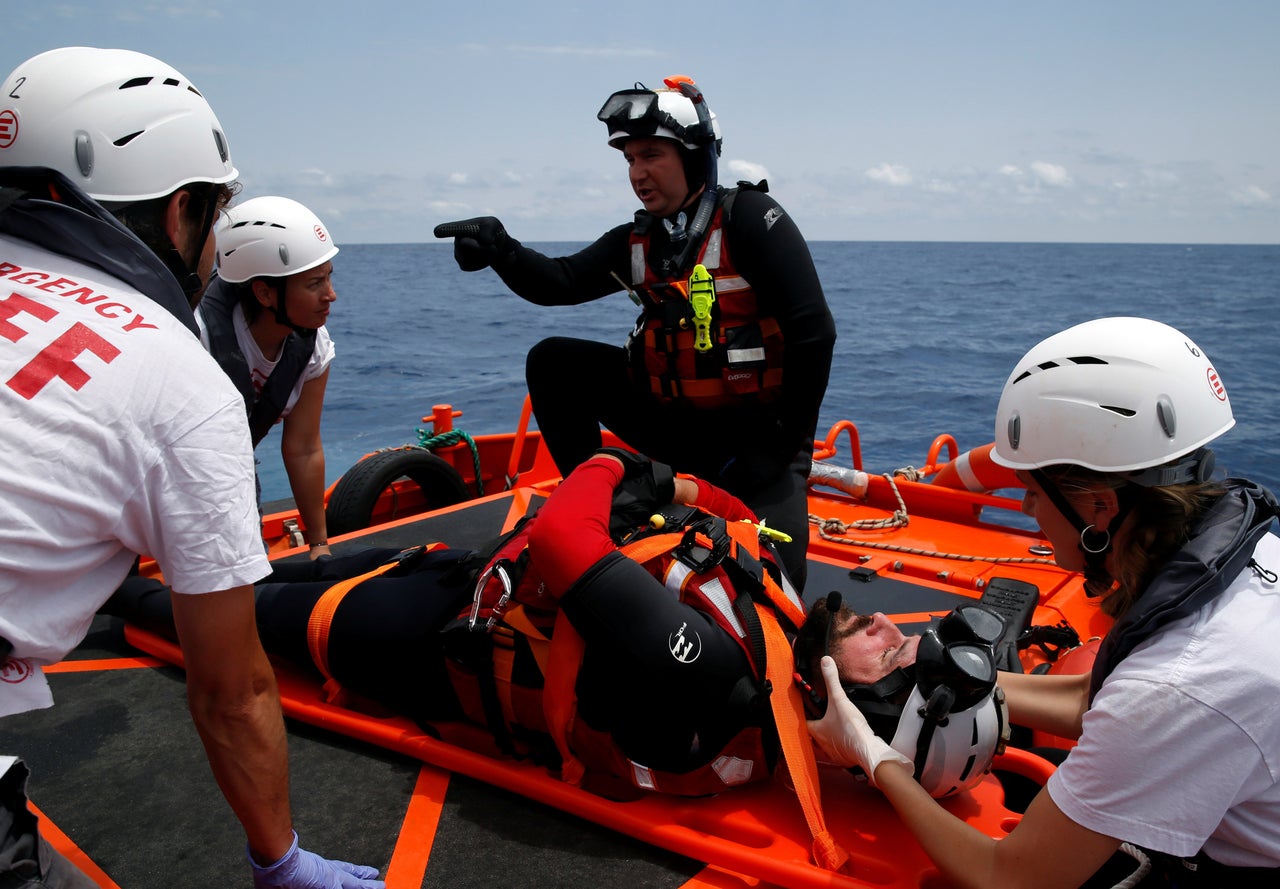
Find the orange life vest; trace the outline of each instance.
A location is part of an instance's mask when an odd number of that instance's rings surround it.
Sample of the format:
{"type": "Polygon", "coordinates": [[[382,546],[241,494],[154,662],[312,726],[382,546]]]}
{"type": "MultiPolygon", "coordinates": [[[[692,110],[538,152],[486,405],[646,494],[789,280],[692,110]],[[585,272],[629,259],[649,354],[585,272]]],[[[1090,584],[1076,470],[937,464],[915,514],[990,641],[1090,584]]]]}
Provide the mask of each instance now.
{"type": "MultiPolygon", "coordinates": [[[[544,588],[526,548],[529,520],[500,545],[478,578],[473,606],[464,617],[472,634],[480,633],[491,642],[489,664],[469,658],[450,660],[451,679],[468,718],[489,725],[503,747],[514,754],[538,756],[540,747],[532,735],[547,735],[554,741],[564,779],[580,784],[587,775],[619,780],[635,789],[696,796],[767,778],[778,756],[774,733],[761,726],[745,727],[705,766],[681,774],[658,771],[629,760],[606,733],[593,730],[576,717],[576,678],[584,650],[581,639],[544,588]]],[[[772,558],[759,548],[757,528],[747,523],[731,523],[691,509],[697,519],[680,531],[650,535],[625,545],[620,551],[641,564],[683,602],[708,615],[743,648],[751,664],[758,694],[764,694],[767,664],[760,612],[792,633],[803,620],[803,606],[795,592],[782,590],[761,560],[772,558]]],[[[677,637],[671,642],[677,653],[694,641],[677,637]]],[[[783,672],[789,681],[793,666],[788,661],[783,672]]]]}
{"type": "MultiPolygon", "coordinates": [[[[794,675],[794,663],[787,635],[804,623],[804,607],[797,593],[779,585],[765,565],[773,556],[761,548],[757,526],[742,522],[728,522],[691,508],[689,513],[701,517],[674,533],[657,533],[625,544],[621,552],[644,566],[686,602],[704,612],[736,639],[750,660],[758,693],[768,699],[773,723],[743,728],[704,766],[682,773],[655,770],[629,760],[608,734],[591,729],[576,714],[576,678],[584,653],[584,642],[547,591],[529,557],[527,542],[534,517],[525,520],[501,540],[477,577],[473,605],[454,622],[452,634],[473,656],[458,657],[458,646],[446,663],[458,698],[468,719],[488,726],[503,752],[547,762],[556,757],[564,781],[614,794],[620,788],[698,797],[770,777],[780,750],[813,839],[813,858],[823,867],[838,871],[849,857],[825,827],[815,760],[794,675]]],[[[314,609],[307,639],[315,662],[325,675],[329,695],[343,692],[328,671],[328,629],[339,602],[349,589],[394,567],[395,561],[330,588],[314,609]]]]}
{"type": "Polygon", "coordinates": [[[757,296],[748,281],[736,272],[724,234],[724,225],[736,195],[737,189],[727,192],[713,216],[695,261],[713,276],[715,300],[711,309],[711,348],[704,351],[695,348],[696,336],[688,279],[658,277],[649,263],[650,236],[648,227],[633,230],[630,240],[631,286],[644,307],[626,344],[634,375],[647,381],[652,394],[663,400],[679,399],[695,406],[711,408],[746,402],[769,402],[781,395],[784,337],[776,318],[763,314],[757,296]]]}

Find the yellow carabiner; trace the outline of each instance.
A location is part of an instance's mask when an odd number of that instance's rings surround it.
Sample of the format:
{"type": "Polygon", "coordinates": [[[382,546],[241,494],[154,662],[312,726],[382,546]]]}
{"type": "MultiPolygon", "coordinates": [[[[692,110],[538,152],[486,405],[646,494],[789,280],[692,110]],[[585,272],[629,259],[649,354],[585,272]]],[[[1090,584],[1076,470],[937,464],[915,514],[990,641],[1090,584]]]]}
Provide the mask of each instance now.
{"type": "Polygon", "coordinates": [[[696,264],[689,279],[689,300],[693,310],[693,320],[695,332],[695,350],[702,352],[709,351],[713,345],[710,333],[711,319],[711,311],[716,299],[714,279],[703,264],[696,264]]]}

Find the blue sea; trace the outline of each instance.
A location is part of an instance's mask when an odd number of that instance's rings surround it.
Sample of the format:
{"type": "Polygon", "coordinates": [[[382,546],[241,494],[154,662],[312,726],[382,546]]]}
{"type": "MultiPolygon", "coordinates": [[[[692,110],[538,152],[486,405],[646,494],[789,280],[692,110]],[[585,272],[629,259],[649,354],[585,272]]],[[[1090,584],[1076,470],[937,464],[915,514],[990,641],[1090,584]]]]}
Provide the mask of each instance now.
{"type": "MultiPolygon", "coordinates": [[[[1043,337],[1083,320],[1112,315],[1139,315],[1163,321],[1186,332],[1207,352],[1226,384],[1238,425],[1215,446],[1219,468],[1280,490],[1280,444],[1275,387],[1280,378],[1276,314],[1280,299],[1280,246],[854,242],[813,242],[810,247],[839,331],[835,361],[819,424],[819,438],[839,420],[853,420],[859,431],[864,469],[878,474],[909,465],[922,466],[934,437],[947,432],[965,449],[992,441],[995,407],[1004,380],[1021,355],[1043,337]]],[[[447,402],[463,412],[454,425],[474,435],[514,430],[525,392],[524,355],[535,342],[554,333],[621,344],[635,319],[635,307],[623,293],[574,308],[539,308],[512,295],[491,270],[462,273],[448,243],[343,246],[335,261],[336,302],[328,326],[337,350],[328,385],[322,428],[330,483],[370,450],[415,442],[433,405],[447,402]]],[[[287,498],[290,490],[279,456],[279,426],[258,448],[264,500],[287,498]]],[[[585,245],[573,243],[528,244],[549,255],[564,255],[585,245]]],[[[847,435],[840,435],[837,462],[851,464],[847,435]]]]}

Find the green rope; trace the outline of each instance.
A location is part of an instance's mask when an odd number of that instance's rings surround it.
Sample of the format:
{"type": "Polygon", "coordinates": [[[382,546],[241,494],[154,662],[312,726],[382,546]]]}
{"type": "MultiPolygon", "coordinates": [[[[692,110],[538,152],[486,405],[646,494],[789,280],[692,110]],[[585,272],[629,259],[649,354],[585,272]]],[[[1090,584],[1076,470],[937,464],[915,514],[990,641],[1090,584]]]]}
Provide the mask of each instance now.
{"type": "Polygon", "coordinates": [[[484,496],[480,456],[476,445],[471,435],[461,430],[453,430],[437,435],[430,435],[425,429],[417,429],[417,434],[419,439],[418,446],[430,450],[438,448],[451,446],[465,440],[472,452],[476,483],[477,496],[484,496]]]}

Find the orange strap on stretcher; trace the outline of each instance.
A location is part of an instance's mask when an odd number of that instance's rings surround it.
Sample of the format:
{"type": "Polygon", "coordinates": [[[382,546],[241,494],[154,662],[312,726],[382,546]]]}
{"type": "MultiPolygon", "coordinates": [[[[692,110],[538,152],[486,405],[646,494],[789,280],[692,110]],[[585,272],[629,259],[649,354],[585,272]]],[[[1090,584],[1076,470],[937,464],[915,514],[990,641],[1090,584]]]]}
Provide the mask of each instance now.
{"type": "Polygon", "coordinates": [[[793,655],[791,647],[771,610],[755,603],[765,639],[767,664],[766,677],[771,686],[770,701],[784,758],[792,780],[792,784],[814,841],[812,851],[815,863],[828,870],[839,871],[850,858],[827,829],[821,803],[817,767],[800,694],[793,679],[793,655]]]}
{"type": "MultiPolygon", "coordinates": [[[[329,637],[332,621],[340,604],[348,593],[361,583],[385,573],[400,564],[399,559],[385,563],[366,573],[339,581],[325,591],[312,608],[307,627],[307,644],[313,663],[326,679],[326,693],[331,700],[337,691],[337,683],[332,675],[329,663],[329,637]]],[[[445,547],[440,543],[434,543],[423,548],[425,552],[445,547]]]]}

